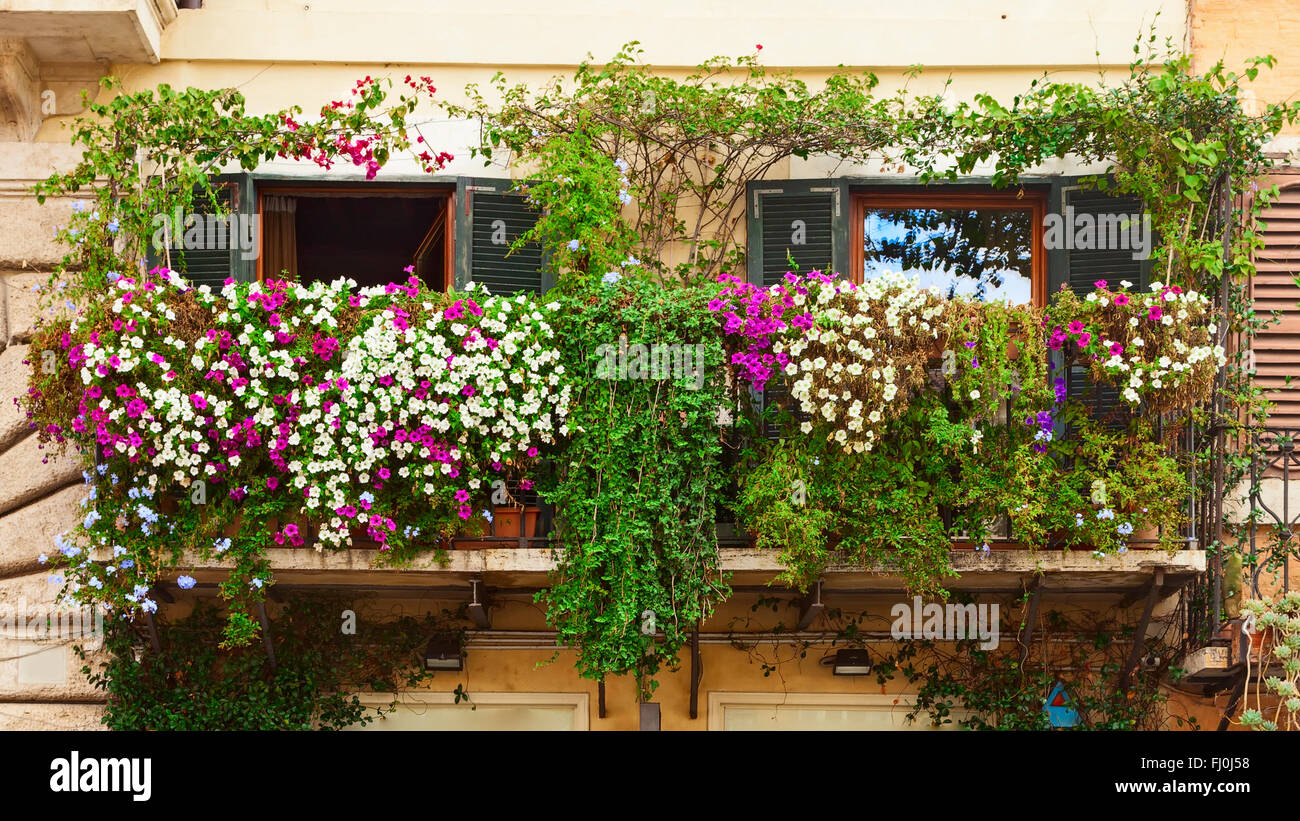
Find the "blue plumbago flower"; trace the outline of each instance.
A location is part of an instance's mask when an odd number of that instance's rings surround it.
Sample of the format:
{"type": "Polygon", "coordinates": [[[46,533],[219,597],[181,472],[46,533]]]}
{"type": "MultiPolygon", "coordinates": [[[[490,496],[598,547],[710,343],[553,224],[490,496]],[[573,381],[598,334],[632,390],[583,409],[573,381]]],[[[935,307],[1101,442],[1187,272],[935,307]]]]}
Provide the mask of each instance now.
{"type": "Polygon", "coordinates": [[[77,213],[85,212],[86,205],[84,201],[79,200],[72,203],[72,210],[77,213]]]}
{"type": "Polygon", "coordinates": [[[51,575],[48,580],[50,584],[61,584],[64,582],[64,578],[60,575],[51,575]]]}
{"type": "Polygon", "coordinates": [[[120,278],[120,274],[114,271],[110,271],[105,275],[110,283],[115,282],[120,278]]]}
{"type": "Polygon", "coordinates": [[[621,190],[618,196],[621,204],[627,205],[632,201],[632,197],[626,189],[621,190]]]}
{"type": "Polygon", "coordinates": [[[145,596],[148,592],[149,587],[142,585],[138,585],[138,584],[134,586],[133,594],[136,598],[140,598],[145,596]]]}
{"type": "Polygon", "coordinates": [[[75,310],[75,305],[69,300],[65,300],[65,307],[71,310],[75,310]]]}
{"type": "Polygon", "coordinates": [[[120,229],[120,224],[118,220],[114,217],[106,226],[107,230],[111,233],[115,233],[120,229]]]}
{"type": "Polygon", "coordinates": [[[38,284],[34,284],[31,289],[31,292],[35,293],[36,292],[40,292],[40,287],[39,282],[38,284]]]}
{"type": "Polygon", "coordinates": [[[104,475],[107,470],[107,464],[103,463],[97,465],[97,471],[100,475],[104,475]]]}
{"type": "Polygon", "coordinates": [[[133,487],[128,490],[128,498],[136,499],[140,497],[140,493],[138,488],[133,487]]]}
{"type": "Polygon", "coordinates": [[[142,503],[137,506],[137,515],[146,522],[151,523],[156,523],[159,517],[157,513],[142,503]]]}
{"type": "Polygon", "coordinates": [[[634,256],[630,256],[620,264],[623,267],[634,266],[640,264],[640,260],[634,256]]]}
{"type": "Polygon", "coordinates": [[[113,548],[113,554],[115,557],[124,555],[127,553],[127,549],[124,547],[116,544],[113,548]]]}
{"type": "Polygon", "coordinates": [[[141,605],[144,611],[150,613],[155,613],[157,610],[157,604],[153,599],[144,598],[141,605]]]}
{"type": "Polygon", "coordinates": [[[577,251],[580,246],[580,241],[576,239],[568,241],[567,246],[570,251],[577,251]]]}
{"type": "Polygon", "coordinates": [[[1107,508],[1097,512],[1096,518],[1100,520],[1114,519],[1114,510],[1107,508]]]}
{"type": "Polygon", "coordinates": [[[83,479],[86,484],[88,484],[92,481],[92,477],[90,475],[87,471],[83,470],[82,473],[83,479]]]}
{"type": "Polygon", "coordinates": [[[1075,526],[1078,527],[1083,526],[1084,522],[1084,516],[1080,513],[1075,513],[1075,526]]]}
{"type": "Polygon", "coordinates": [[[1120,554],[1126,554],[1128,550],[1126,546],[1122,545],[1118,548],[1117,552],[1120,554]]]}
{"type": "Polygon", "coordinates": [[[193,588],[196,584],[196,579],[188,575],[180,575],[177,579],[177,586],[181,589],[187,590],[193,588]]]}
{"type": "Polygon", "coordinates": [[[1129,535],[1133,533],[1134,529],[1133,524],[1125,522],[1117,526],[1117,533],[1121,535],[1129,535]]]}
{"type": "Polygon", "coordinates": [[[489,510],[485,509],[482,511],[482,515],[490,524],[494,519],[493,514],[489,510]]]}
{"type": "Polygon", "coordinates": [[[48,562],[48,558],[46,554],[42,553],[38,557],[38,561],[40,564],[44,564],[48,562]]]}
{"type": "Polygon", "coordinates": [[[629,167],[628,163],[621,158],[619,158],[614,161],[614,164],[618,170],[622,173],[626,173],[629,167]]]}
{"type": "Polygon", "coordinates": [[[602,278],[602,282],[606,285],[612,285],[618,282],[622,278],[617,272],[609,271],[602,278]]]}
{"type": "Polygon", "coordinates": [[[147,536],[151,534],[151,530],[147,522],[141,524],[140,528],[142,533],[147,536]]]}
{"type": "Polygon", "coordinates": [[[373,494],[367,491],[360,494],[359,498],[363,501],[373,504],[374,498],[373,494]]]}
{"type": "Polygon", "coordinates": [[[231,538],[225,538],[223,539],[215,539],[213,545],[217,553],[223,553],[231,547],[231,538]]]}
{"type": "Polygon", "coordinates": [[[263,585],[263,579],[254,577],[250,583],[250,589],[255,588],[260,589],[263,585]]]}
{"type": "Polygon", "coordinates": [[[119,479],[115,473],[110,476],[111,480],[111,484],[114,486],[119,483],[119,479]]]}
{"type": "Polygon", "coordinates": [[[102,589],[104,583],[97,577],[92,577],[88,583],[92,587],[98,589],[102,589]]]}
{"type": "Polygon", "coordinates": [[[112,565],[108,565],[105,569],[107,574],[112,575],[116,573],[117,567],[112,565]]]}
{"type": "Polygon", "coordinates": [[[135,564],[132,559],[123,559],[120,563],[121,569],[129,569],[133,568],[135,564]]]}
{"type": "Polygon", "coordinates": [[[1097,562],[1101,562],[1105,558],[1105,554],[1102,550],[1098,549],[1099,550],[1094,550],[1092,555],[1097,562]]]}
{"type": "Polygon", "coordinates": [[[97,489],[93,486],[89,489],[89,494],[88,496],[89,500],[95,500],[97,497],[97,489]]]}
{"type": "Polygon", "coordinates": [[[86,529],[90,529],[94,524],[97,521],[101,518],[101,514],[95,510],[91,510],[86,516],[83,521],[83,527],[86,529]]]}

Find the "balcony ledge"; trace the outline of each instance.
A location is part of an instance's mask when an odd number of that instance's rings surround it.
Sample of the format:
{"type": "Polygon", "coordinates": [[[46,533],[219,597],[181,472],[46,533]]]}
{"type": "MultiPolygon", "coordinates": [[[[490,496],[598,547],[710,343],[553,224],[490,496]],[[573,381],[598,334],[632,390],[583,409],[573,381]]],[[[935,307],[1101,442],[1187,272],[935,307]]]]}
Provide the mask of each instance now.
{"type": "MultiPolygon", "coordinates": [[[[393,590],[464,585],[471,578],[480,578],[492,589],[544,587],[555,564],[555,548],[511,548],[450,551],[444,567],[431,555],[422,556],[403,566],[382,566],[378,550],[323,551],[277,548],[266,551],[277,583],[294,587],[380,587],[393,590]]],[[[953,551],[952,562],[960,577],[945,582],[949,590],[973,592],[1012,592],[1022,589],[1028,581],[1041,573],[1044,592],[1110,593],[1143,589],[1158,571],[1163,572],[1165,588],[1177,587],[1206,570],[1207,562],[1204,551],[1137,550],[1097,561],[1088,552],[1036,551],[1014,549],[993,551],[986,559],[971,551],[953,551]]],[[[783,570],[774,552],[749,548],[724,548],[720,550],[722,571],[730,573],[732,586],[769,584],[783,570]]],[[[825,591],[891,593],[903,589],[898,575],[884,569],[850,565],[834,565],[824,573],[825,591]]],[[[189,555],[181,563],[201,582],[221,581],[230,566],[189,555]]]]}

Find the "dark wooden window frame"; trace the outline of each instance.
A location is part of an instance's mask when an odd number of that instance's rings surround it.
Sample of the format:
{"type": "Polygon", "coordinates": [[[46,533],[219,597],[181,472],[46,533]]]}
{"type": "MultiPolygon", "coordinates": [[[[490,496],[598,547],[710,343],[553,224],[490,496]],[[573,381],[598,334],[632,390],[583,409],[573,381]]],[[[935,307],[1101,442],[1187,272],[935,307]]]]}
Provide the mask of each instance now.
{"type": "MultiPolygon", "coordinates": [[[[315,185],[287,182],[258,180],[256,186],[256,212],[260,223],[263,217],[264,200],[266,196],[316,195],[333,193],[358,194],[383,194],[387,193],[422,194],[432,197],[439,196],[446,198],[445,219],[445,249],[444,272],[442,287],[444,291],[451,290],[455,282],[455,262],[456,192],[454,184],[426,184],[422,183],[377,185],[365,183],[349,185],[343,184],[315,185]]],[[[258,283],[264,281],[263,269],[262,236],[259,232],[256,274],[258,283]]]]}
{"type": "Polygon", "coordinates": [[[1019,188],[1011,190],[1000,190],[982,186],[945,187],[941,190],[931,187],[882,187],[854,188],[851,192],[850,229],[850,266],[854,283],[862,284],[864,267],[863,226],[866,211],[870,208],[985,208],[999,210],[1021,210],[1030,212],[1035,226],[1031,251],[1031,283],[1032,305],[1046,307],[1048,292],[1048,268],[1044,237],[1045,218],[1048,211],[1048,191],[1044,188],[1019,188]]]}

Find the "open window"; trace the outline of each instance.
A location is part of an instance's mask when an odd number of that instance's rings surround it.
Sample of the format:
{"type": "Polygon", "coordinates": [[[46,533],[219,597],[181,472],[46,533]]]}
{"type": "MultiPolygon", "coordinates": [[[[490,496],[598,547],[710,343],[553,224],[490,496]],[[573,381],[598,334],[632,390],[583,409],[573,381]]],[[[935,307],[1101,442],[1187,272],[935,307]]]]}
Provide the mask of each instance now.
{"type": "Polygon", "coordinates": [[[269,182],[259,187],[263,250],[259,258],[259,279],[287,278],[304,284],[350,277],[364,287],[406,280],[405,269],[411,265],[426,287],[439,291],[446,290],[454,279],[454,217],[451,188],[391,187],[322,188],[281,186],[269,182]]]}

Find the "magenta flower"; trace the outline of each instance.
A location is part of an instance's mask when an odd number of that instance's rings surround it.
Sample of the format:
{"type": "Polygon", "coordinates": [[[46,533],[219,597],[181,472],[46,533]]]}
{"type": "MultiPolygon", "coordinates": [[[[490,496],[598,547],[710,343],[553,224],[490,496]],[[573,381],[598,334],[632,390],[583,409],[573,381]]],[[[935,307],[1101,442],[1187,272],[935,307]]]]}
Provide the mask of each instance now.
{"type": "Polygon", "coordinates": [[[1117,356],[1122,354],[1124,349],[1119,343],[1112,343],[1109,350],[1112,355],[1117,356]]]}
{"type": "Polygon", "coordinates": [[[1161,321],[1163,314],[1162,309],[1158,306],[1152,306],[1149,311],[1148,318],[1152,321],[1161,321]]]}
{"type": "Polygon", "coordinates": [[[1105,289],[1109,286],[1106,280],[1098,280],[1094,282],[1094,286],[1099,289],[1105,289]]]}
{"type": "Polygon", "coordinates": [[[1130,299],[1128,295],[1122,293],[1115,295],[1114,302],[1116,306],[1125,306],[1130,303],[1130,299]]]}
{"type": "Polygon", "coordinates": [[[458,489],[455,493],[456,502],[463,503],[468,501],[471,495],[464,489],[458,489]]]}
{"type": "Polygon", "coordinates": [[[1067,330],[1072,335],[1077,335],[1084,332],[1085,326],[1079,321],[1077,320],[1070,323],[1067,330]]]}
{"type": "Polygon", "coordinates": [[[266,485],[267,489],[273,491],[277,489],[278,485],[278,478],[274,477],[271,477],[266,480],[266,485]]]}
{"type": "Polygon", "coordinates": [[[1080,334],[1077,341],[1080,348],[1086,348],[1090,343],[1092,338],[1090,333],[1085,332],[1080,334]]]}
{"type": "Polygon", "coordinates": [[[189,396],[195,408],[199,410],[205,410],[208,406],[207,400],[201,395],[196,393],[189,396]]]}

